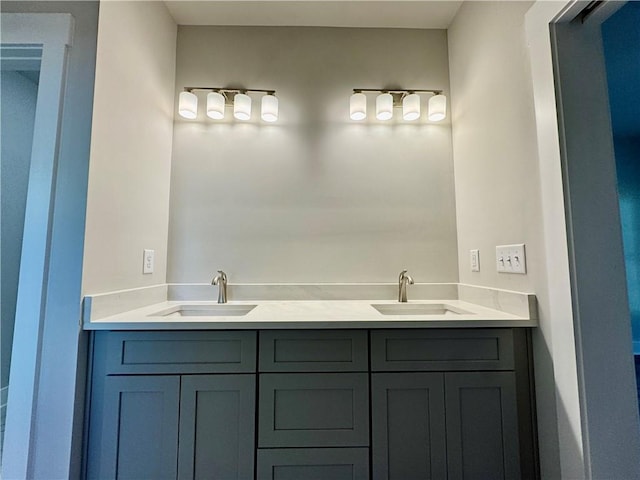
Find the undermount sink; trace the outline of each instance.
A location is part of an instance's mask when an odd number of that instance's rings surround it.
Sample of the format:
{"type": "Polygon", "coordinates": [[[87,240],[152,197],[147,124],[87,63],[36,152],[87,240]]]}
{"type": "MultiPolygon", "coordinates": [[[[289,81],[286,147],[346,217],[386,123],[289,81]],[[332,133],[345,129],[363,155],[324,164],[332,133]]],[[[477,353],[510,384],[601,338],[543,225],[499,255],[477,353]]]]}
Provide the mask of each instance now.
{"type": "Polygon", "coordinates": [[[468,315],[472,313],[446,304],[423,304],[399,303],[397,304],[372,304],[371,306],[384,315],[458,315],[463,314],[468,315]]]}
{"type": "Polygon", "coordinates": [[[172,307],[150,315],[151,316],[174,317],[215,316],[244,316],[254,309],[257,305],[230,305],[226,304],[208,305],[190,305],[186,304],[172,307]]]}

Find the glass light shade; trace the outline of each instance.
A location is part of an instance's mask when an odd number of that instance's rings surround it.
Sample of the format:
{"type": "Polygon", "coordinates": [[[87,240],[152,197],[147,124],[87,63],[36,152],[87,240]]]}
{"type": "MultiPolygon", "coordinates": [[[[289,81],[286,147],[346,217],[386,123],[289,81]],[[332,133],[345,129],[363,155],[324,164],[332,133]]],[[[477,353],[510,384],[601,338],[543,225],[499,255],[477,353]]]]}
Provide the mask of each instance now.
{"type": "Polygon", "coordinates": [[[414,93],[407,95],[403,98],[403,119],[406,121],[412,121],[418,119],[420,116],[420,96],[414,93]]]}
{"type": "Polygon", "coordinates": [[[267,94],[262,97],[261,104],[261,117],[264,121],[269,122],[274,122],[278,120],[278,98],[271,94],[267,94]]]}
{"type": "Polygon", "coordinates": [[[439,94],[433,96],[429,99],[428,106],[428,117],[430,121],[439,121],[443,120],[446,116],[446,96],[439,94]]]}
{"type": "Polygon", "coordinates": [[[197,115],[197,108],[198,100],[196,95],[190,92],[184,91],[179,94],[179,114],[183,117],[189,119],[195,119],[197,115]]]}
{"type": "Polygon", "coordinates": [[[217,92],[212,92],[207,95],[207,116],[213,119],[219,120],[224,118],[225,110],[225,98],[221,93],[217,92]]]}
{"type": "Polygon", "coordinates": [[[350,118],[357,121],[366,119],[366,98],[365,94],[361,93],[353,93],[350,98],[350,118]]]}
{"type": "Polygon", "coordinates": [[[239,120],[249,120],[251,116],[251,99],[248,95],[241,93],[237,93],[234,98],[234,117],[239,120]]]}
{"type": "Polygon", "coordinates": [[[390,120],[393,116],[393,96],[389,93],[383,93],[378,95],[376,99],[376,118],[379,120],[390,120]]]}

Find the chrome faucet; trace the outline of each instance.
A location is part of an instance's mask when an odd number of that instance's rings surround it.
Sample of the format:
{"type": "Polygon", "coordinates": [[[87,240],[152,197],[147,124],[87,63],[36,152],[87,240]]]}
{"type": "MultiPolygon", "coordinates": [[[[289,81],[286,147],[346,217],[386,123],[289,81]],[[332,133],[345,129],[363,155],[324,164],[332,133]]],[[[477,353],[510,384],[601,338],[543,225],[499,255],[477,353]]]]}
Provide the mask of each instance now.
{"type": "Polygon", "coordinates": [[[225,272],[221,270],[218,270],[218,274],[212,280],[211,285],[218,285],[218,300],[217,300],[219,304],[227,303],[227,276],[225,272]]]}
{"type": "Polygon", "coordinates": [[[413,285],[414,281],[412,277],[407,274],[407,270],[402,270],[399,276],[399,290],[398,301],[405,303],[407,302],[407,284],[413,285]]]}

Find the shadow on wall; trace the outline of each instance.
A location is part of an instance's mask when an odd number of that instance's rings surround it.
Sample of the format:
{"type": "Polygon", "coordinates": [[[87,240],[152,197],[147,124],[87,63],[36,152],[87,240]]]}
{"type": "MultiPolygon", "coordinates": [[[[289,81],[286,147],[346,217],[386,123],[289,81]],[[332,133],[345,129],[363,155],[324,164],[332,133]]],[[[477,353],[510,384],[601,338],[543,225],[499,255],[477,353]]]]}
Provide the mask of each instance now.
{"type": "Polygon", "coordinates": [[[629,2],[605,22],[602,27],[615,153],[626,272],[635,354],[640,354],[640,3],[629,2]]]}

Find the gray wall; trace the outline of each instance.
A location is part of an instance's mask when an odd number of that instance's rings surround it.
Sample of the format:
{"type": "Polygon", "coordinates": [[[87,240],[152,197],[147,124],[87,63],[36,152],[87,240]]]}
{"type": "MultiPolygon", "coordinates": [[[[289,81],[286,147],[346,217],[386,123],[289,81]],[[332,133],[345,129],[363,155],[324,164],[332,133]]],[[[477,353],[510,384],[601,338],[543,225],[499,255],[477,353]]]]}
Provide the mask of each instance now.
{"type": "Polygon", "coordinates": [[[280,100],[280,120],[268,125],[260,121],[256,96],[252,121],[244,123],[233,120],[230,110],[222,123],[206,119],[202,105],[198,119],[189,122],[175,114],[171,185],[168,269],[168,282],[208,282],[217,268],[225,269],[233,282],[393,282],[402,268],[408,268],[418,282],[454,282],[458,280],[454,192],[450,121],[431,125],[426,118],[412,124],[396,119],[386,124],[373,119],[374,96],[369,97],[369,120],[361,123],[349,121],[348,106],[352,88],[440,88],[449,93],[447,39],[445,30],[411,30],[251,27],[178,27],[176,95],[186,86],[234,86],[275,89],[280,100]]]}
{"type": "Polygon", "coordinates": [[[1,220],[0,230],[1,260],[1,286],[0,303],[1,307],[0,360],[1,375],[0,394],[0,425],[4,428],[6,392],[4,388],[8,387],[14,323],[26,200],[37,94],[37,84],[19,72],[11,71],[2,71],[1,84],[0,112],[1,160],[0,172],[1,220]]]}

